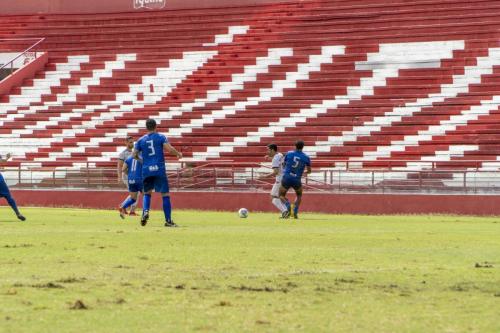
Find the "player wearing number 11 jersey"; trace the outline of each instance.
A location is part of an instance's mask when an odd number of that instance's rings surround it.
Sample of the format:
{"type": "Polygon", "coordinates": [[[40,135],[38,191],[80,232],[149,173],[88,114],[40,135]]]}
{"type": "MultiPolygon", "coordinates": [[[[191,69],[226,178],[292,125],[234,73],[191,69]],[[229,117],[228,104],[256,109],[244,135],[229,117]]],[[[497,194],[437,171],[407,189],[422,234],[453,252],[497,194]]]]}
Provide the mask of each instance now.
{"type": "Polygon", "coordinates": [[[120,216],[123,220],[125,216],[127,208],[132,206],[137,203],[138,197],[139,192],[143,192],[142,171],[142,165],[140,161],[133,158],[133,156],[129,156],[124,162],[122,169],[123,179],[127,179],[127,184],[129,192],[129,195],[124,202],[120,205],[119,210],[120,216]]]}
{"type": "Polygon", "coordinates": [[[151,196],[153,189],[162,194],[163,206],[166,227],[174,227],[178,226],[173,221],[171,217],[171,204],[169,192],[169,188],[165,164],[164,149],[181,159],[182,154],[169,144],[168,140],[164,135],[157,133],[157,125],[155,119],[149,119],[145,122],[148,133],[138,140],[135,145],[134,154],[134,158],[139,160],[142,155],[142,175],[144,195],[143,204],[143,213],[141,219],[141,225],[145,226],[149,218],[149,213],[151,202],[151,196]]]}

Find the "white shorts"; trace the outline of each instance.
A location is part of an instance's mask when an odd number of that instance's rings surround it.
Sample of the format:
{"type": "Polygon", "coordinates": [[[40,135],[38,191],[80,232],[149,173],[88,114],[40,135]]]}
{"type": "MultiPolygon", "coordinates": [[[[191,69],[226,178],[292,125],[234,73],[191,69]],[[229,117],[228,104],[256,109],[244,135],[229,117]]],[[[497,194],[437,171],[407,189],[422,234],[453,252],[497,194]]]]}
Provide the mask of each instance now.
{"type": "Polygon", "coordinates": [[[278,183],[278,182],[274,184],[271,191],[271,196],[275,197],[279,197],[279,192],[281,185],[281,183],[278,183]]]}

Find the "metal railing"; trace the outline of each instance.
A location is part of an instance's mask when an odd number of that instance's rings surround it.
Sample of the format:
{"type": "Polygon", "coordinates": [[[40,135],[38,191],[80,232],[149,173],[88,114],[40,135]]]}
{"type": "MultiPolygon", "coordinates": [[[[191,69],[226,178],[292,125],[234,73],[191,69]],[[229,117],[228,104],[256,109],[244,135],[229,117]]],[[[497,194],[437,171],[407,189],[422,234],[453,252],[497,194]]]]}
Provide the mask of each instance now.
{"type": "MultiPolygon", "coordinates": [[[[3,71],[10,66],[10,72],[7,74],[10,75],[14,72],[15,68],[14,67],[14,62],[21,57],[25,55],[39,45],[45,41],[45,38],[22,38],[18,39],[0,39],[0,42],[7,41],[36,41],[36,42],[20,53],[9,61],[4,64],[0,66],[0,72],[4,72],[3,71]]],[[[34,58],[36,59],[39,51],[33,51],[34,53],[34,58]]]]}
{"type": "MultiPolygon", "coordinates": [[[[500,169],[492,170],[482,170],[478,167],[466,169],[448,168],[437,168],[440,162],[430,163],[429,168],[420,170],[402,170],[388,168],[366,169],[325,167],[313,169],[313,173],[303,178],[304,188],[308,191],[337,193],[341,192],[386,193],[500,193],[500,169]]],[[[171,188],[176,191],[194,191],[198,190],[211,191],[269,191],[276,180],[270,176],[272,170],[269,166],[258,163],[224,163],[218,161],[194,166],[184,166],[167,171],[171,188]]],[[[8,183],[15,188],[43,189],[78,189],[125,190],[125,185],[117,181],[116,167],[96,168],[89,163],[78,167],[40,167],[25,165],[4,167],[1,171],[8,183]]]]}

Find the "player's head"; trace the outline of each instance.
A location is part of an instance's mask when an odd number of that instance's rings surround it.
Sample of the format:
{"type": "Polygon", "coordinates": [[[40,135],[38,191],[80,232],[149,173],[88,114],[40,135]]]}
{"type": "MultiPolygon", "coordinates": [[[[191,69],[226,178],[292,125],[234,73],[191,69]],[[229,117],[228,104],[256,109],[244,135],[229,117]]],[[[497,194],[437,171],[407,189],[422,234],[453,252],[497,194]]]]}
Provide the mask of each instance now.
{"type": "Polygon", "coordinates": [[[304,141],[300,140],[297,140],[295,144],[296,150],[301,151],[302,151],[302,150],[304,147],[304,141]]]}
{"type": "Polygon", "coordinates": [[[134,138],[131,136],[127,136],[126,139],[125,144],[126,142],[126,147],[129,149],[133,149],[134,147],[134,138]]]}
{"type": "Polygon", "coordinates": [[[157,125],[156,121],[155,120],[150,118],[146,120],[146,127],[149,132],[153,132],[156,131],[157,125]]]}
{"type": "Polygon", "coordinates": [[[267,147],[268,156],[272,157],[278,152],[278,148],[276,144],[268,144],[267,147]]]}

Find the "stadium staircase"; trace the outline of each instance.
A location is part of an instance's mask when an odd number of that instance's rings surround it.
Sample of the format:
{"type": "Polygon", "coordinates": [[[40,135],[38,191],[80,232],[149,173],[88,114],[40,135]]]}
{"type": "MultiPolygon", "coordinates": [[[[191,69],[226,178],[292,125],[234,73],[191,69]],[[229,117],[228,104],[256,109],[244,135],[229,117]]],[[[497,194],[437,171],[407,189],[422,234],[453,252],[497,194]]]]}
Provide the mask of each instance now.
{"type": "MultiPolygon", "coordinates": [[[[112,14],[7,16],[0,19],[0,38],[47,38],[38,50],[49,51],[49,61],[44,70],[0,98],[0,151],[15,151],[12,166],[22,164],[31,168],[55,168],[61,170],[61,179],[83,169],[113,166],[125,136],[138,137],[143,134],[144,118],[153,117],[159,121],[160,128],[193,165],[221,161],[247,164],[266,162],[264,145],[274,141],[284,150],[290,149],[297,138],[303,139],[318,168],[323,170],[388,168],[399,171],[394,182],[413,179],[414,172],[435,169],[448,170],[436,179],[431,175],[424,179],[443,184],[454,178],[454,171],[473,169],[497,171],[500,166],[500,21],[500,4],[496,1],[443,0],[438,2],[425,0],[388,2],[380,0],[319,1],[305,0],[268,5],[206,9],[112,14]]],[[[0,44],[0,52],[18,49],[16,41],[0,44]]]]}

